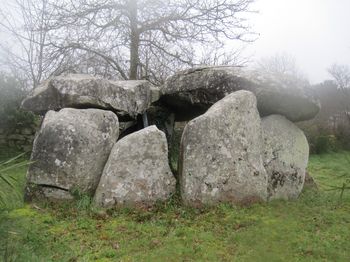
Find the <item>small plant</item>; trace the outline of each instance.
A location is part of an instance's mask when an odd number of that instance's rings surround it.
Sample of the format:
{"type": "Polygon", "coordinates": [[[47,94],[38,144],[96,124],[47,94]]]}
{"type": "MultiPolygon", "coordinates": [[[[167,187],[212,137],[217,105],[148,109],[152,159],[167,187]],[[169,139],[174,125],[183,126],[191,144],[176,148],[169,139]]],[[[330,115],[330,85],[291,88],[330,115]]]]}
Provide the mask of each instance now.
{"type": "Polygon", "coordinates": [[[341,161],[343,165],[347,171],[333,174],[334,178],[333,180],[334,180],[332,184],[328,183],[327,184],[323,184],[323,186],[327,187],[326,191],[336,191],[340,192],[340,195],[339,200],[341,201],[343,198],[344,194],[346,190],[350,190],[350,157],[349,153],[345,152],[341,155],[344,155],[341,160],[341,161]]]}
{"type": "Polygon", "coordinates": [[[27,160],[19,160],[27,153],[22,153],[8,160],[1,162],[0,163],[0,182],[4,184],[4,186],[0,186],[0,204],[1,204],[5,205],[6,191],[6,189],[9,189],[15,191],[17,190],[15,184],[14,184],[17,180],[17,178],[13,175],[8,174],[8,171],[24,166],[28,165],[33,162],[31,162],[27,160]]]}
{"type": "Polygon", "coordinates": [[[71,190],[71,193],[74,198],[76,202],[76,206],[78,210],[82,210],[89,211],[92,207],[92,197],[85,193],[82,193],[79,189],[75,188],[71,190]]]}
{"type": "MultiPolygon", "coordinates": [[[[341,191],[340,196],[340,200],[342,200],[344,193],[345,190],[350,190],[350,174],[348,171],[348,173],[344,175],[346,179],[341,188],[338,189],[341,191]]],[[[345,158],[349,168],[347,169],[350,170],[350,159],[348,155],[345,155],[345,158]]]]}

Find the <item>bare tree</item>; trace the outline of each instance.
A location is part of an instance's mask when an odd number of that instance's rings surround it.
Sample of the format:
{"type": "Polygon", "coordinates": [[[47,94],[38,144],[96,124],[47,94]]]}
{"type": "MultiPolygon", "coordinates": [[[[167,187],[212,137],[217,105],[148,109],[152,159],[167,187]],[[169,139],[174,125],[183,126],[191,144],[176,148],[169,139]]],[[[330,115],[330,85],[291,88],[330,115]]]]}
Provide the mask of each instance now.
{"type": "Polygon", "coordinates": [[[350,124],[350,70],[349,66],[345,65],[333,64],[328,70],[328,71],[333,78],[338,88],[338,90],[342,92],[343,96],[342,95],[343,98],[342,103],[344,107],[344,111],[346,116],[350,124]]]}
{"type": "Polygon", "coordinates": [[[204,45],[201,50],[199,62],[199,65],[208,66],[224,65],[231,66],[244,66],[250,62],[250,58],[243,55],[244,48],[240,48],[234,49],[223,48],[222,44],[218,43],[214,44],[204,45]]]}
{"type": "Polygon", "coordinates": [[[328,70],[328,71],[335,81],[338,86],[338,88],[342,90],[342,91],[346,91],[350,90],[350,67],[346,65],[333,64],[328,70]]]}
{"type": "Polygon", "coordinates": [[[302,84],[308,84],[307,77],[302,73],[297,65],[296,60],[294,57],[286,53],[276,54],[270,57],[266,57],[259,60],[256,65],[257,69],[270,74],[274,74],[282,78],[294,79],[298,81],[302,84]]]}
{"type": "Polygon", "coordinates": [[[107,63],[103,56],[92,52],[81,52],[81,50],[64,48],[55,44],[58,34],[69,37],[57,29],[53,15],[54,11],[48,0],[14,0],[0,10],[0,31],[4,32],[6,41],[0,42],[0,62],[6,71],[11,71],[11,74],[22,80],[24,85],[27,89],[34,88],[44,79],[52,75],[57,75],[68,72],[88,73],[105,77],[112,78],[115,74],[112,67],[107,63]]]}
{"type": "Polygon", "coordinates": [[[70,0],[52,1],[50,9],[54,11],[53,22],[51,28],[55,30],[55,38],[51,44],[63,50],[77,50],[92,53],[104,59],[117,73],[121,79],[136,79],[152,77],[156,80],[160,78],[158,68],[176,69],[173,65],[179,66],[196,64],[197,55],[194,49],[203,44],[223,43],[226,39],[246,41],[253,41],[250,29],[242,15],[249,11],[249,7],[253,0],[80,0],[76,1],[70,0]]]}
{"type": "Polygon", "coordinates": [[[49,75],[59,67],[63,60],[64,53],[55,52],[49,45],[49,25],[52,13],[49,12],[47,0],[15,0],[0,10],[0,28],[9,36],[7,43],[1,43],[0,45],[2,52],[3,63],[14,73],[19,77],[30,82],[30,86],[35,87],[39,84],[41,80],[49,75]]]}
{"type": "Polygon", "coordinates": [[[15,0],[7,8],[3,8],[0,12],[0,28],[6,31],[10,36],[10,41],[1,44],[3,55],[7,60],[2,62],[13,71],[31,81],[31,86],[36,87],[43,78],[65,72],[78,72],[98,74],[111,78],[132,79],[147,79],[156,83],[161,83],[167,75],[186,66],[191,66],[205,63],[210,64],[237,62],[238,52],[234,50],[227,53],[224,49],[226,40],[252,41],[254,36],[242,15],[249,10],[249,6],[255,0],[163,0],[64,0],[60,1],[46,0],[15,0]],[[210,56],[203,58],[198,49],[204,46],[215,48],[215,52],[210,52],[210,56]]]}

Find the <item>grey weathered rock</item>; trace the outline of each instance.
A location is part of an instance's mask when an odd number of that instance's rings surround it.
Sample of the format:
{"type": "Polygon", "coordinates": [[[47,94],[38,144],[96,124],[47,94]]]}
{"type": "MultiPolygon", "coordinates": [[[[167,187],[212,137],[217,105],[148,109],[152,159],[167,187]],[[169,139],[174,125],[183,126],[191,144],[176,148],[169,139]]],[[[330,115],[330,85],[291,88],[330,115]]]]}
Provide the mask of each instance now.
{"type": "Polygon", "coordinates": [[[242,203],[250,200],[261,201],[267,201],[267,175],[263,165],[261,153],[262,144],[261,123],[256,106],[256,97],[249,91],[239,91],[227,96],[215,104],[203,115],[190,121],[186,126],[182,136],[179,169],[181,193],[185,204],[193,206],[223,202],[242,203]]]}
{"type": "Polygon", "coordinates": [[[124,205],[153,204],[158,200],[166,200],[175,190],[175,179],[172,174],[168,162],[168,149],[165,134],[159,130],[154,125],[127,136],[117,142],[113,148],[103,172],[99,185],[96,191],[94,201],[97,206],[106,207],[110,207],[118,205],[124,205]]]}
{"type": "Polygon", "coordinates": [[[70,75],[53,77],[44,82],[41,86],[37,87],[22,103],[22,108],[37,113],[42,114],[49,110],[56,110],[67,107],[80,108],[98,108],[111,110],[117,113],[120,118],[134,118],[139,114],[145,113],[150,104],[159,98],[159,90],[147,81],[140,80],[118,81],[111,81],[104,79],[100,79],[89,75],[75,74],[70,75]]]}
{"type": "Polygon", "coordinates": [[[256,95],[258,108],[261,116],[266,116],[272,114],[280,114],[285,116],[293,122],[311,119],[320,111],[320,103],[314,96],[311,90],[305,84],[290,77],[273,75],[268,75],[261,72],[244,70],[237,67],[204,67],[182,71],[167,79],[165,83],[161,88],[161,101],[166,105],[176,112],[176,116],[178,120],[189,120],[204,113],[208,108],[228,94],[240,90],[247,90],[252,92],[256,95]]]}
{"type": "Polygon", "coordinates": [[[263,156],[264,160],[264,165],[268,175],[269,187],[268,185],[269,199],[293,199],[297,198],[302,190],[304,182],[306,168],[308,163],[309,149],[308,143],[304,134],[298,127],[284,117],[279,115],[272,115],[262,119],[262,123],[264,142],[264,152],[263,156]]]}
{"type": "MultiPolygon", "coordinates": [[[[118,118],[113,112],[96,109],[76,109],[66,108],[58,112],[50,111],[45,116],[40,130],[37,134],[34,143],[31,159],[34,163],[30,165],[27,175],[27,179],[28,185],[34,184],[34,188],[43,188],[43,193],[48,192],[47,197],[61,195],[47,189],[49,188],[66,191],[70,191],[76,189],[84,193],[93,194],[97,186],[105,164],[112,148],[118,137],[118,118]]],[[[29,192],[30,195],[36,192],[29,192]]],[[[28,186],[29,189],[33,187],[28,186]]]]}

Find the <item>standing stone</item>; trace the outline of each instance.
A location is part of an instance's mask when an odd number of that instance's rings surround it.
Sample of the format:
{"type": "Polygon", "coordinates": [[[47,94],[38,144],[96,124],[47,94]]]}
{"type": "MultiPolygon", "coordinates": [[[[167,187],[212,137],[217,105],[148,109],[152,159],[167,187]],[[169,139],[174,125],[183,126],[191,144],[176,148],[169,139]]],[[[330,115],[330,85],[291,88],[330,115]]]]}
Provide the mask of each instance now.
{"type": "Polygon", "coordinates": [[[192,206],[199,206],[203,204],[214,204],[220,202],[240,203],[252,200],[257,201],[267,201],[267,175],[263,165],[261,154],[262,143],[261,124],[254,94],[247,91],[238,91],[227,96],[215,104],[203,115],[189,122],[185,128],[182,138],[179,169],[181,193],[184,204],[192,206]]]}
{"type": "Polygon", "coordinates": [[[35,139],[31,159],[34,163],[30,165],[27,175],[28,186],[27,190],[28,198],[40,191],[46,197],[65,199],[71,197],[69,191],[77,189],[81,193],[86,193],[93,195],[97,186],[105,164],[112,148],[118,137],[118,118],[113,112],[96,109],[87,109],[83,110],[66,108],[58,112],[53,111],[49,111],[44,118],[41,128],[35,139]]]}
{"type": "Polygon", "coordinates": [[[262,123],[264,143],[264,165],[268,174],[268,189],[269,199],[296,199],[302,191],[305,177],[305,171],[307,166],[309,153],[309,148],[307,140],[303,132],[295,125],[284,117],[279,115],[272,115],[262,119],[262,123]]]}
{"type": "Polygon", "coordinates": [[[165,134],[159,130],[155,126],[151,126],[127,136],[117,142],[113,148],[105,168],[95,195],[94,201],[97,206],[106,207],[110,207],[120,205],[154,204],[157,200],[166,200],[175,190],[175,179],[172,174],[168,162],[168,149],[165,134]]]}

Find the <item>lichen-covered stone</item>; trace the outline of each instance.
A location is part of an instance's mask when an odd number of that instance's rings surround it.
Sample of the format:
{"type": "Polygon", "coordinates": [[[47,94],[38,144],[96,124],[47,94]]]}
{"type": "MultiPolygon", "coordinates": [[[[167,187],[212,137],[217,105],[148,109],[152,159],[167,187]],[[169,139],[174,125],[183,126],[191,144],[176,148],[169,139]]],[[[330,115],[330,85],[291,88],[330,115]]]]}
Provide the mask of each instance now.
{"type": "Polygon", "coordinates": [[[27,175],[28,187],[28,194],[34,194],[37,192],[31,192],[30,188],[39,189],[43,192],[47,192],[47,197],[67,195],[62,198],[67,198],[68,193],[63,195],[61,191],[67,191],[77,190],[82,193],[93,194],[97,186],[105,164],[112,148],[118,137],[118,118],[113,112],[96,109],[76,109],[66,108],[58,112],[50,111],[46,114],[40,130],[37,134],[34,143],[31,159],[34,163],[30,165],[27,175]],[[54,192],[60,192],[58,195],[54,192]]]}
{"type": "Polygon", "coordinates": [[[267,201],[267,175],[263,165],[261,153],[262,144],[261,123],[256,106],[256,97],[249,91],[239,91],[227,96],[215,104],[203,115],[190,121],[186,126],[182,135],[179,170],[182,199],[186,205],[195,206],[206,204],[212,205],[221,202],[242,203],[251,200],[258,200],[267,201]]]}
{"type": "Polygon", "coordinates": [[[152,205],[158,200],[166,200],[175,190],[175,179],[170,169],[168,162],[168,151],[166,138],[164,133],[159,130],[153,125],[127,136],[118,141],[113,148],[105,167],[98,187],[95,194],[94,201],[97,206],[109,208],[107,207],[130,205],[152,205]]]}
{"type": "Polygon", "coordinates": [[[265,116],[273,114],[278,114],[283,115],[293,122],[307,120],[312,118],[320,111],[320,104],[308,86],[301,82],[291,77],[281,77],[277,75],[263,73],[258,71],[251,71],[236,67],[204,67],[181,71],[168,78],[165,83],[161,88],[161,101],[176,113],[176,117],[179,121],[190,120],[202,114],[212,105],[230,93],[240,90],[247,90],[253,92],[256,96],[258,109],[261,116],[265,116]]]}
{"type": "Polygon", "coordinates": [[[265,168],[268,174],[268,179],[269,183],[268,190],[270,200],[275,199],[296,199],[302,191],[305,177],[305,171],[307,166],[309,153],[309,148],[307,140],[303,132],[294,124],[281,115],[272,115],[262,119],[262,124],[264,143],[264,152],[263,156],[265,168]]]}
{"type": "Polygon", "coordinates": [[[41,114],[49,110],[57,110],[68,107],[77,108],[99,108],[111,110],[117,113],[120,118],[136,118],[137,115],[145,112],[152,102],[159,98],[159,90],[147,81],[139,80],[117,81],[111,81],[94,77],[89,75],[77,74],[71,74],[64,76],[58,76],[50,78],[32,92],[22,103],[22,108],[26,110],[41,114]]]}

